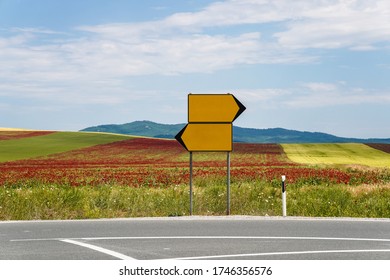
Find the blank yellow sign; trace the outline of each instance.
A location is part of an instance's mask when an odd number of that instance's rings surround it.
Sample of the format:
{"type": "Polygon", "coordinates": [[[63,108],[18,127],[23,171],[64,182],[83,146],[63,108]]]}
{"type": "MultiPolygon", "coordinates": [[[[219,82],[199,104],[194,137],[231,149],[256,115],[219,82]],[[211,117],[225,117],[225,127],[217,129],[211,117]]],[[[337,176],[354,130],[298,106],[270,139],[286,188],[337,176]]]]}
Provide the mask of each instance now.
{"type": "Polygon", "coordinates": [[[232,151],[232,123],[227,124],[223,123],[224,124],[217,123],[213,124],[207,123],[208,124],[202,123],[198,124],[190,123],[177,135],[176,139],[189,151],[228,151],[232,151]]]}
{"type": "Polygon", "coordinates": [[[245,106],[244,106],[231,94],[188,94],[188,122],[216,123],[218,122],[227,123],[231,122],[241,114],[245,110],[245,106]]]}

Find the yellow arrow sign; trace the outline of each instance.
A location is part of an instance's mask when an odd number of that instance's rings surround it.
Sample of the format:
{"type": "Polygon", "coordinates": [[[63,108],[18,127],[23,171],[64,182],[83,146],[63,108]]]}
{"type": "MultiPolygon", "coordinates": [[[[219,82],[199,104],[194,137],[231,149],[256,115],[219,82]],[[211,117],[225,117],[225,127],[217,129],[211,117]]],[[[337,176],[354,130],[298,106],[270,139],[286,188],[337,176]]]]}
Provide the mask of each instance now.
{"type": "Polygon", "coordinates": [[[239,102],[232,94],[188,94],[188,122],[191,123],[195,122],[208,123],[228,123],[232,122],[246,109],[244,105],[239,102]]]}
{"type": "Polygon", "coordinates": [[[228,151],[232,151],[232,123],[189,123],[175,136],[176,140],[185,147],[188,151],[192,152],[197,151],[212,151],[217,152],[228,151]]]}

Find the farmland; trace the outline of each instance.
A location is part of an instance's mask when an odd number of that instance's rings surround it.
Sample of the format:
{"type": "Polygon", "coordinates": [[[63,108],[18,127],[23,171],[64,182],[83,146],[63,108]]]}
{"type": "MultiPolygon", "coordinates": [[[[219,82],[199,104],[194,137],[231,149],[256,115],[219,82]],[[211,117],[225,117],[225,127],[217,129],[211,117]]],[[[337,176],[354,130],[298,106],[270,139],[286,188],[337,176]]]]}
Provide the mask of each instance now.
{"type": "MultiPolygon", "coordinates": [[[[31,132],[0,132],[0,219],[52,219],[146,216],[188,215],[188,183],[189,179],[188,154],[176,141],[107,134],[55,132],[39,134],[31,132]]],[[[329,155],[335,148],[331,146],[317,146],[310,151],[305,145],[295,146],[272,144],[255,144],[235,143],[231,158],[232,214],[257,215],[280,215],[281,204],[280,195],[280,175],[287,176],[290,215],[319,216],[347,216],[386,217],[390,215],[390,170],[385,166],[390,154],[361,144],[339,148],[349,155],[339,154],[339,158],[351,157],[347,163],[336,161],[335,155],[329,155]],[[312,152],[322,150],[322,161],[313,157],[312,152]],[[297,154],[306,161],[301,162],[292,156],[297,154]],[[365,154],[369,156],[369,161],[362,160],[365,154]],[[371,167],[360,168],[368,162],[371,167]]],[[[194,213],[202,215],[219,215],[225,213],[226,177],[226,153],[194,153],[194,213]]]]}
{"type": "Polygon", "coordinates": [[[66,132],[38,131],[0,131],[0,162],[43,156],[72,150],[95,145],[117,141],[130,138],[128,136],[108,134],[88,133],[66,132]]]}
{"type": "Polygon", "coordinates": [[[371,144],[371,146],[357,143],[342,143],[340,144],[283,144],[283,147],[289,158],[295,162],[306,164],[329,164],[336,165],[334,164],[349,165],[358,165],[376,167],[390,167],[390,154],[377,148],[383,147],[382,149],[390,145],[384,144],[375,145],[371,144]]]}

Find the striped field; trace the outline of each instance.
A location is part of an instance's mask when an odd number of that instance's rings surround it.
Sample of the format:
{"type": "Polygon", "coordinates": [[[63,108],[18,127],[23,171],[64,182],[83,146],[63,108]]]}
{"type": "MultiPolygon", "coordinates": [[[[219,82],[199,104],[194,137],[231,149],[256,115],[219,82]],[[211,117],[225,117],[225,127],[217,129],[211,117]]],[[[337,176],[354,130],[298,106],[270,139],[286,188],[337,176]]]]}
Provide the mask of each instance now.
{"type": "Polygon", "coordinates": [[[328,165],[343,165],[364,166],[384,168],[385,167],[390,168],[390,154],[370,147],[364,144],[352,143],[344,143],[340,144],[282,144],[282,146],[289,159],[297,163],[305,164],[328,165]]]}

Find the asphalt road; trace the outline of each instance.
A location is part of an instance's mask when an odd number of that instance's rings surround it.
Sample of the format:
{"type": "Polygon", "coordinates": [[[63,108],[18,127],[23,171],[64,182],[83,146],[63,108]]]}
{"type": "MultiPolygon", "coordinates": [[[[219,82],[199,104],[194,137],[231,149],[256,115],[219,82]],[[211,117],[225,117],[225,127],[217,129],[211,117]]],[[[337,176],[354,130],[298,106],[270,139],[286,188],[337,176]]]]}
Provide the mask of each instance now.
{"type": "Polygon", "coordinates": [[[284,260],[288,259],[301,260],[352,260],[359,259],[390,260],[390,219],[330,219],[251,217],[242,216],[218,217],[198,217],[161,218],[119,219],[54,221],[28,221],[0,222],[0,259],[7,260],[70,260],[127,259],[148,260],[171,259],[242,260],[253,259],[284,260]]]}

